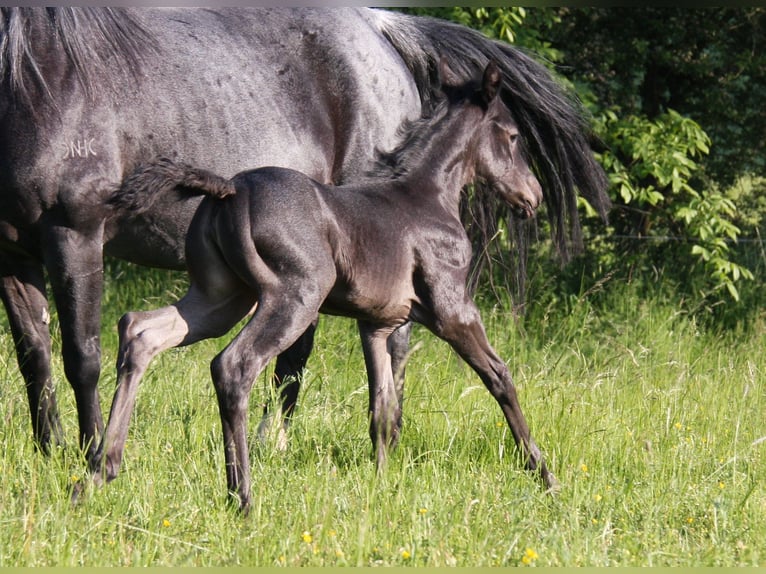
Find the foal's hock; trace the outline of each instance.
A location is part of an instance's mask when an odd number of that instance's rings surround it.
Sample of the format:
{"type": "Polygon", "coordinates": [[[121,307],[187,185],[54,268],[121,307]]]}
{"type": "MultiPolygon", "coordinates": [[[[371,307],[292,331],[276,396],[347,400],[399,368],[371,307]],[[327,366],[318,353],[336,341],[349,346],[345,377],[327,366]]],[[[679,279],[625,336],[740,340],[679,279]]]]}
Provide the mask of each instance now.
{"type": "Polygon", "coordinates": [[[250,469],[247,444],[247,406],[252,384],[266,364],[293,344],[322,312],[355,318],[358,322],[369,381],[370,433],[379,469],[398,439],[401,404],[396,389],[387,340],[395,329],[411,321],[421,323],[449,344],[475,370],[501,408],[528,469],[537,471],[549,489],[556,483],[530,433],[506,365],[489,344],[477,308],[465,289],[472,248],[458,216],[461,188],[480,177],[522,217],[531,217],[542,200],[541,188],[525,160],[516,122],[500,96],[501,72],[491,61],[478,81],[457,84],[445,64],[441,65],[443,99],[431,116],[405,126],[401,145],[386,156],[376,177],[360,185],[326,186],[295,170],[266,167],[240,173],[228,181],[208,173],[164,160],[145,166],[135,178],[151,178],[152,184],[171,188],[180,184],[194,192],[207,194],[196,213],[187,236],[186,257],[191,285],[185,296],[175,304],[154,311],[126,313],[119,325],[118,385],[105,434],[92,466],[96,483],[116,478],[139,382],[152,358],[165,349],[224,334],[255,307],[255,312],[233,341],[212,361],[211,370],[222,420],[228,489],[238,495],[242,510],[250,506],[250,469]]]}

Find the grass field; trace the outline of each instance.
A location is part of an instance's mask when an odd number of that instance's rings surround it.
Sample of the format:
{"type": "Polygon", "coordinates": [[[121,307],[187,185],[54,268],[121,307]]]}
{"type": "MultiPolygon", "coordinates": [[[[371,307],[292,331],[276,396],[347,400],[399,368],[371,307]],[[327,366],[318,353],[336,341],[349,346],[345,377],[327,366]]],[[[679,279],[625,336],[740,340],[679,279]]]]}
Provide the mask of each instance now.
{"type": "MultiPolygon", "coordinates": [[[[748,327],[721,333],[702,328],[670,298],[640,296],[633,287],[609,282],[597,296],[552,297],[531,309],[521,323],[502,304],[482,304],[490,339],[511,367],[531,429],[563,487],[557,497],[546,496],[534,477],[520,469],[512,439],[498,408],[479,381],[445,345],[420,328],[413,335],[418,346],[408,366],[403,437],[383,477],[376,477],[368,434],[366,377],[353,321],[323,317],[286,453],[252,443],[254,509],[244,520],[226,504],[220,424],[207,363],[226,341],[206,341],[188,349],[168,351],[152,364],[140,391],[120,477],[101,491],[89,490],[78,506],[69,505],[72,483],[84,480],[84,464],[75,447],[76,421],[72,393],[65,382],[58,353],[54,365],[62,418],[70,444],[47,459],[34,451],[22,379],[17,369],[5,316],[0,317],[0,566],[83,565],[424,565],[437,566],[766,565],[766,316],[754,317],[748,327]]],[[[102,405],[107,413],[115,382],[116,320],[125,310],[160,306],[185,290],[181,275],[116,266],[104,302],[102,405]]],[[[253,436],[268,389],[268,372],[257,381],[251,399],[253,436]]]]}

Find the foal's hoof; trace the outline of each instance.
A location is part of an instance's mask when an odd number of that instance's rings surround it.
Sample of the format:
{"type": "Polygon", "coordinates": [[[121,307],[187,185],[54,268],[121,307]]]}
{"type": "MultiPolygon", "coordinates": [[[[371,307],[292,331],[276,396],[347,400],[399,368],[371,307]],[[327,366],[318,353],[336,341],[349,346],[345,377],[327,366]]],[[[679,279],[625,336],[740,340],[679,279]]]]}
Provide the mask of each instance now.
{"type": "Polygon", "coordinates": [[[555,495],[559,493],[561,489],[561,485],[554,475],[548,471],[543,478],[544,483],[546,488],[545,494],[551,495],[555,495]]]}
{"type": "Polygon", "coordinates": [[[227,498],[226,503],[229,510],[243,518],[247,518],[250,512],[252,505],[250,499],[243,500],[235,493],[230,492],[227,498]]]}

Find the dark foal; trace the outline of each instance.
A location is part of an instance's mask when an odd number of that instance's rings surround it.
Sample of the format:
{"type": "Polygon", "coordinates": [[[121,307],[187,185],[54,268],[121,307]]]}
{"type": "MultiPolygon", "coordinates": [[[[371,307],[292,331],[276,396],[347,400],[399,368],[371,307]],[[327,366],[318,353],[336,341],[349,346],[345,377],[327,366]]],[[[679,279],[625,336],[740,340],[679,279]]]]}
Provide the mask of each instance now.
{"type": "MultiPolygon", "coordinates": [[[[387,177],[379,177],[364,184],[335,187],[323,185],[296,171],[269,167],[240,173],[229,181],[196,169],[192,190],[213,196],[203,199],[191,225],[185,246],[191,287],[178,303],[153,311],[127,313],[119,323],[118,385],[105,434],[92,466],[96,484],[116,478],[139,382],[151,359],[162,350],[225,334],[254,307],[254,315],[229,345],[212,361],[211,370],[222,419],[228,489],[237,494],[243,511],[250,506],[250,471],[247,442],[248,398],[255,379],[269,361],[291,346],[321,312],[357,318],[369,380],[370,433],[379,468],[383,466],[389,449],[397,443],[400,412],[387,342],[394,329],[410,321],[421,323],[450,344],[477,373],[500,406],[529,470],[536,470],[548,488],[557,484],[532,438],[507,367],[488,342],[477,308],[465,289],[472,249],[458,214],[461,188],[476,178],[483,178],[522,217],[530,217],[543,199],[540,186],[526,163],[514,118],[497,93],[501,83],[499,68],[490,62],[479,82],[456,85],[442,65],[445,99],[432,118],[413,123],[401,147],[388,156],[387,177]]],[[[157,164],[171,183],[187,181],[191,168],[164,161],[157,164]]],[[[157,175],[150,164],[144,173],[157,175]]]]}

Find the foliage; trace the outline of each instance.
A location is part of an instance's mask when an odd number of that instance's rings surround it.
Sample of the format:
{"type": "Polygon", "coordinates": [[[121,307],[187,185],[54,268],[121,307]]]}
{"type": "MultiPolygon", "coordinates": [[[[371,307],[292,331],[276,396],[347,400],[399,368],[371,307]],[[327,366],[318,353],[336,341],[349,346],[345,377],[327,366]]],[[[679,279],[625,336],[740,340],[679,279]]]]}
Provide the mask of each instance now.
{"type": "Polygon", "coordinates": [[[450,20],[480,31],[489,37],[501,39],[511,43],[515,41],[517,28],[522,24],[526,15],[526,9],[522,7],[495,8],[481,7],[472,8],[458,7],[443,8],[409,8],[402,11],[417,15],[422,15],[450,20]]]}
{"type": "MultiPolygon", "coordinates": [[[[702,263],[714,291],[725,288],[736,301],[740,298],[736,285],[740,278],[753,279],[752,272],[732,260],[729,246],[739,238],[740,230],[732,221],[736,213],[735,203],[716,189],[701,191],[694,187],[694,177],[699,170],[698,159],[709,152],[710,140],[697,123],[671,110],[653,120],[640,116],[618,116],[613,112],[607,112],[600,116],[596,131],[602,135],[606,150],[598,156],[608,174],[619,201],[612,218],[616,236],[630,240],[657,238],[682,241],[702,263]]],[[[653,251],[633,248],[633,255],[643,259],[653,251]]]]}
{"type": "Polygon", "coordinates": [[[763,110],[761,94],[766,90],[766,9],[762,7],[728,7],[704,8],[651,6],[653,7],[561,8],[555,10],[560,24],[547,28],[546,35],[552,45],[561,51],[565,66],[559,71],[572,80],[587,85],[602,109],[614,109],[621,115],[643,115],[652,120],[671,109],[694,119],[715,143],[702,163],[709,175],[724,187],[731,185],[738,177],[750,173],[763,174],[766,167],[766,115],[763,110]]]}

